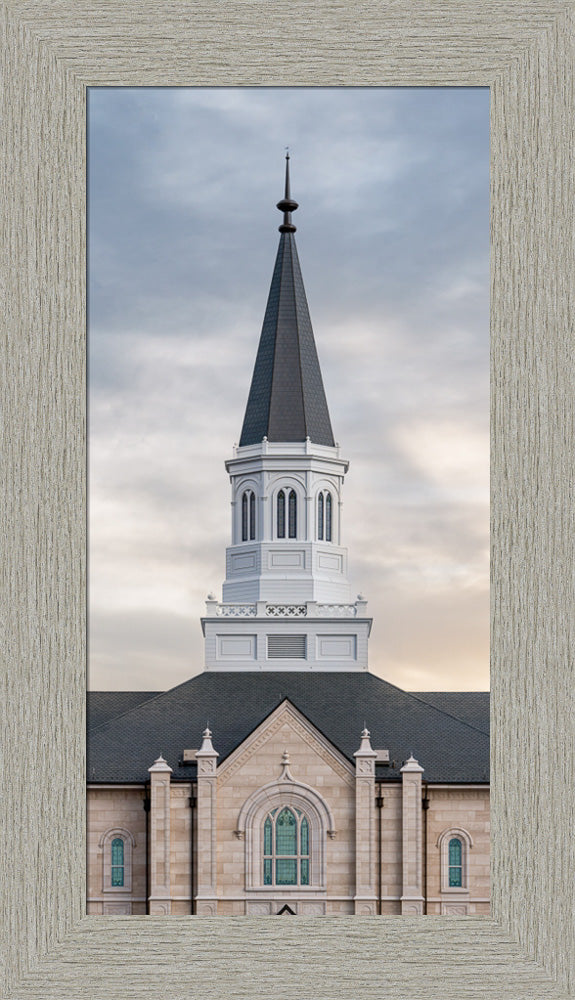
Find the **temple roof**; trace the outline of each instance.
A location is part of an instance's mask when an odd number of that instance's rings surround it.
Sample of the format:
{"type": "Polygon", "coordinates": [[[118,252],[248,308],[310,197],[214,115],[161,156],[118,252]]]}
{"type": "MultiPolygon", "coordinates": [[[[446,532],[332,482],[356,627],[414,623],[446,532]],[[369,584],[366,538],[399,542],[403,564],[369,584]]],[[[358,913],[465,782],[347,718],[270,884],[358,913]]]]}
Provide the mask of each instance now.
{"type": "Polygon", "coordinates": [[[299,205],[290,197],[289,154],[286,158],[286,180],[285,197],[276,206],[284,213],[279,245],[240,439],[240,446],[259,443],[265,436],[269,441],[282,442],[304,441],[308,436],[313,443],[334,447],[334,439],[296,246],[291,214],[299,205]]]}
{"type": "Polygon", "coordinates": [[[287,698],[353,764],[362,729],[367,724],[373,748],[389,750],[392,766],[377,768],[380,780],[398,782],[403,761],[413,754],[424,768],[424,779],[436,783],[485,783],[489,782],[489,697],[487,693],[459,693],[447,701],[447,711],[430,702],[446,697],[441,694],[410,694],[369,673],[322,673],[284,672],[280,674],[253,671],[203,673],[162,694],[156,695],[88,731],[88,781],[126,783],[147,781],[150,764],[162,753],[172,768],[174,780],[195,780],[196,769],[179,763],[184,749],[198,748],[208,720],[220,763],[287,698]],[[463,720],[466,714],[473,722],[463,720]]]}

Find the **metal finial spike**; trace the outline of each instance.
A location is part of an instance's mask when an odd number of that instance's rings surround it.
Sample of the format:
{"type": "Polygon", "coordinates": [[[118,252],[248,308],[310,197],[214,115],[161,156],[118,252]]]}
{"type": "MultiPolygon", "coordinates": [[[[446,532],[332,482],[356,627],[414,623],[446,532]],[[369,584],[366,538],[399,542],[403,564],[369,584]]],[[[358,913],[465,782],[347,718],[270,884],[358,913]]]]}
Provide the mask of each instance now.
{"type": "Polygon", "coordinates": [[[289,147],[287,147],[286,158],[285,183],[285,194],[283,199],[277,204],[277,208],[284,213],[283,224],[279,227],[279,231],[283,233],[287,232],[292,233],[296,231],[296,227],[292,224],[291,213],[298,208],[298,203],[291,198],[290,187],[289,160],[289,147]]]}

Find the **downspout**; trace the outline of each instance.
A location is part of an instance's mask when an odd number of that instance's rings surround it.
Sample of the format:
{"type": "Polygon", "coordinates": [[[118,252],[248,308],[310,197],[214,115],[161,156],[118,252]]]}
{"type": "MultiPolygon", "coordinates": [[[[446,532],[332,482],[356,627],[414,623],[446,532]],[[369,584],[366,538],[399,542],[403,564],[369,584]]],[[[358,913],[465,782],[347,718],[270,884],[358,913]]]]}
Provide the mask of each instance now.
{"type": "Polygon", "coordinates": [[[379,782],[377,787],[376,796],[376,803],[378,811],[378,915],[382,915],[382,811],[384,803],[384,799],[381,782],[379,782]]]}
{"type": "Polygon", "coordinates": [[[427,813],[429,808],[428,787],[427,782],[422,782],[423,796],[422,800],[423,818],[423,890],[424,894],[423,909],[423,914],[427,916],[428,880],[427,845],[428,835],[427,813]]]}
{"type": "Polygon", "coordinates": [[[143,807],[146,814],[145,831],[145,897],[146,915],[149,915],[149,899],[150,879],[149,875],[150,863],[149,851],[150,835],[150,785],[148,781],[144,787],[144,794],[143,807]]]}
{"type": "Polygon", "coordinates": [[[196,911],[195,888],[195,849],[196,831],[195,827],[196,821],[196,814],[195,805],[197,790],[197,786],[192,783],[190,789],[189,806],[191,811],[190,834],[190,882],[191,904],[190,912],[194,916],[196,911]]]}

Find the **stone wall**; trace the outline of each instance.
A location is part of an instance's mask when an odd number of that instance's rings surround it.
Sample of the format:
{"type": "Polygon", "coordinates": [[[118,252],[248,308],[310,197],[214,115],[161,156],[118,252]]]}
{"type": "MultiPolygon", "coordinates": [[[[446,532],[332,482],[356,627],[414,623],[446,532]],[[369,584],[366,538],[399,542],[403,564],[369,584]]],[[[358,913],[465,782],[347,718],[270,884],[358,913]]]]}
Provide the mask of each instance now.
{"type": "MultiPolygon", "coordinates": [[[[220,915],[274,914],[285,901],[297,912],[335,915],[353,913],[356,888],[356,802],[354,769],[296,712],[281,707],[214,772],[217,830],[214,863],[216,899],[204,903],[220,915]],[[323,854],[316,855],[313,882],[308,888],[262,886],[260,849],[249,876],[249,851],[255,848],[249,829],[249,803],[262,814],[283,796],[297,806],[309,797],[310,811],[321,813],[323,854]],[[264,785],[263,804],[257,806],[264,785]]],[[[489,789],[484,786],[472,787],[426,786],[423,791],[429,807],[422,811],[422,893],[427,896],[427,914],[484,914],[489,912],[489,789]],[[459,836],[464,842],[465,878],[463,888],[449,888],[445,878],[448,837],[459,836]]],[[[146,788],[138,787],[91,786],[88,791],[88,913],[146,913],[146,788]],[[113,888],[103,860],[116,831],[126,835],[126,885],[113,888]]],[[[198,855],[195,849],[197,802],[190,808],[194,786],[172,782],[168,772],[169,790],[169,900],[164,912],[180,915],[192,913],[191,884],[193,866],[197,872],[198,855]]],[[[381,830],[381,914],[400,914],[405,875],[403,835],[403,782],[382,785],[383,805],[375,810],[372,834],[376,853],[381,830]]],[[[374,889],[379,892],[379,871],[374,889]]],[[[197,828],[203,831],[201,816],[197,828]]]]}

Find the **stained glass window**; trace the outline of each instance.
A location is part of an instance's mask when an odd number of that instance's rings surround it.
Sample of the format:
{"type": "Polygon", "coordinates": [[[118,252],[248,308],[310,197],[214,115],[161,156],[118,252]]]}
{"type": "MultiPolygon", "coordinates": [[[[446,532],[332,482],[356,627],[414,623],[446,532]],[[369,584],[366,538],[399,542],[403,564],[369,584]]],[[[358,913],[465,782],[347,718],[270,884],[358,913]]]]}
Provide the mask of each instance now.
{"type": "Polygon", "coordinates": [[[124,884],[124,841],[120,838],[115,838],[111,844],[111,885],[114,887],[122,887],[124,884]]]}
{"type": "Polygon", "coordinates": [[[276,862],[276,885],[297,885],[297,860],[295,859],[278,859],[276,862]]]}
{"type": "Polygon", "coordinates": [[[309,850],[310,837],[308,820],[300,810],[285,807],[273,811],[266,817],[263,832],[264,836],[263,885],[310,885],[309,850]]]}
{"type": "Polygon", "coordinates": [[[309,829],[307,820],[304,816],[301,821],[300,834],[300,850],[302,855],[309,855],[309,829]]]}
{"type": "Polygon", "coordinates": [[[291,490],[289,494],[288,505],[288,530],[289,538],[297,538],[297,499],[295,491],[291,490]]]}
{"type": "Polygon", "coordinates": [[[281,489],[277,498],[277,534],[278,538],[285,538],[285,492],[281,489]]]}
{"type": "Polygon", "coordinates": [[[264,829],[264,855],[268,856],[272,854],[272,821],[270,816],[268,816],[265,822],[264,829]]]}
{"type": "Polygon", "coordinates": [[[332,498],[330,493],[327,493],[325,499],[325,535],[326,541],[332,542],[332,498]]]}
{"type": "Polygon", "coordinates": [[[276,822],[276,851],[278,855],[293,855],[297,853],[297,830],[296,819],[293,813],[290,809],[284,808],[280,814],[276,822]]]}
{"type": "Polygon", "coordinates": [[[317,509],[318,527],[317,532],[319,540],[323,540],[324,532],[324,497],[321,491],[318,496],[318,505],[317,509]]]}
{"type": "Polygon", "coordinates": [[[448,881],[449,887],[462,887],[462,874],[463,870],[462,865],[462,844],[460,838],[452,838],[449,842],[448,850],[449,870],[449,877],[448,881]]]}

